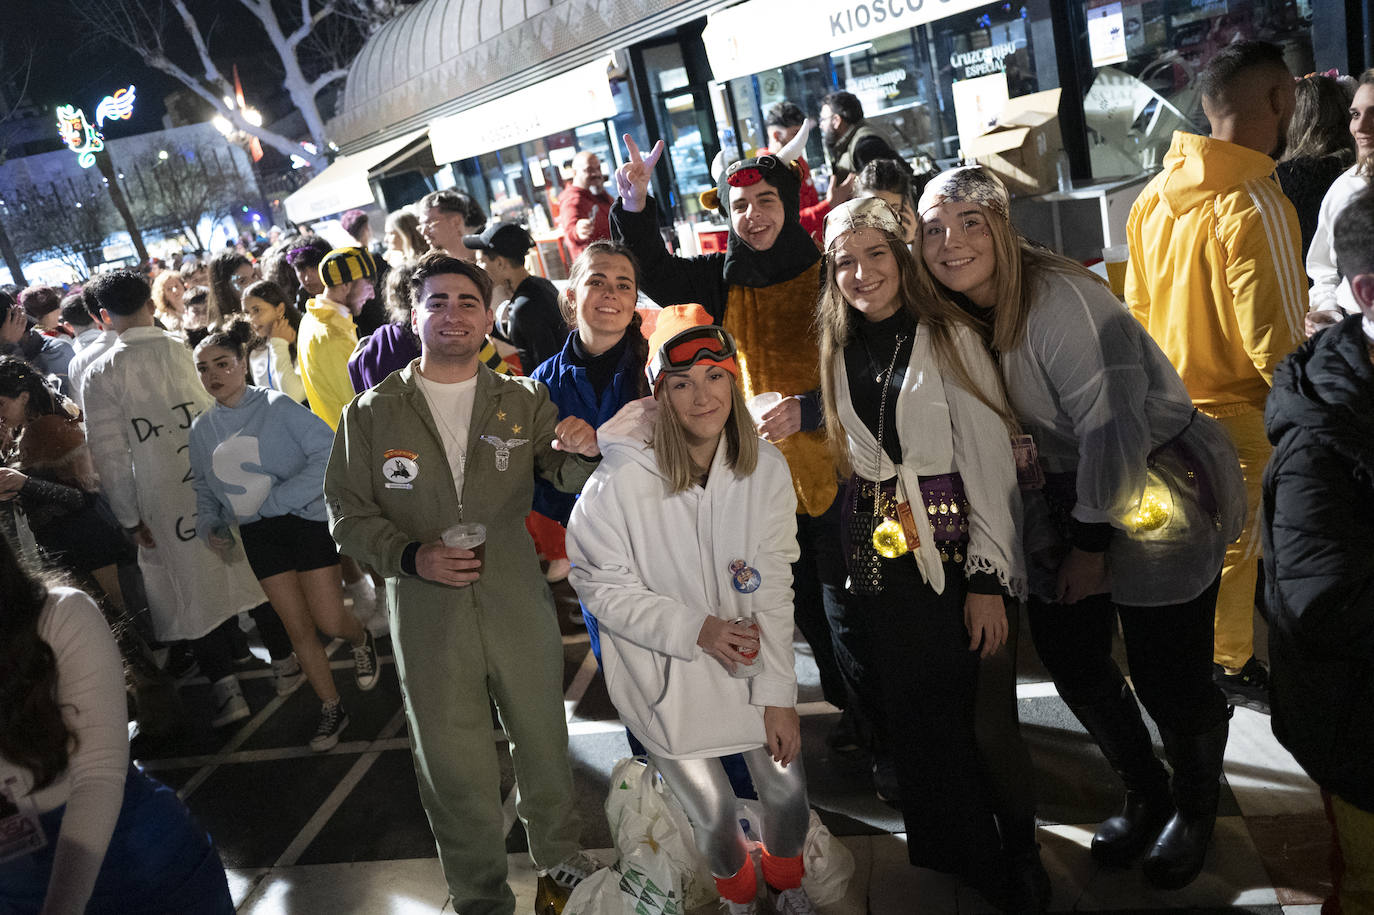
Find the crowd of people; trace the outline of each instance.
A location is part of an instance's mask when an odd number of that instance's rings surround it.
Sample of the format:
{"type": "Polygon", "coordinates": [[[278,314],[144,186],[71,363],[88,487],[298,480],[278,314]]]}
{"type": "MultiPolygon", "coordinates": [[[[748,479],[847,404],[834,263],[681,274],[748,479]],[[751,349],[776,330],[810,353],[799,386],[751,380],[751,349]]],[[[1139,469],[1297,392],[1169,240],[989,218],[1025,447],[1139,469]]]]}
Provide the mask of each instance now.
{"type": "Polygon", "coordinates": [[[150,733],[187,713],[224,727],[251,715],[237,676],[252,659],[239,619],[252,619],[282,696],[308,681],[321,705],[311,749],[331,749],[349,724],[319,633],[347,642],[360,691],[379,682],[376,631],[389,630],[421,795],[456,912],[513,913],[490,706],[501,714],[544,915],[601,865],[582,851],[562,699],[563,651],[548,582],[568,577],[633,753],[647,756],[685,812],[728,912],[814,913],[802,884],[808,815],[793,655],[794,626],[811,646],[825,698],[844,713],[827,740],[834,751],[871,758],[875,791],[902,812],[911,864],[953,874],[1003,912],[1044,912],[1052,891],[1037,843],[1035,772],[1016,719],[1016,656],[1022,621],[1057,690],[1123,782],[1122,810],[1096,828],[1088,853],[1105,867],[1135,866],[1159,889],[1184,888],[1206,867],[1233,704],[1272,708],[1274,731],[1327,794],[1343,911],[1374,912],[1374,631],[1368,550],[1374,445],[1367,398],[1374,390],[1374,70],[1350,88],[1324,75],[1294,81],[1275,45],[1241,41],[1217,53],[1199,82],[1211,136],[1182,133],[1131,210],[1125,302],[1098,275],[1020,235],[1003,182],[982,165],[915,174],[845,92],[826,96],[819,122],[835,178],[822,199],[800,157],[811,124],[790,102],[768,113],[769,148],[714,167],[703,202],[729,225],[725,252],[684,259],[665,249],[649,184],[664,144],[643,151],[629,135],[612,197],[596,155],[578,154],[559,220],[574,260],[564,289],[528,271],[529,232],[495,223],[461,190],[436,191],[387,219],[383,251],[363,213],[344,214],[351,247],[291,235],[253,259],[233,251],[148,278],[128,269],[102,273],[65,297],[50,286],[25,289],[0,322],[0,500],[15,505],[0,552],[0,812],[44,847],[0,862],[0,902],[21,912],[117,911],[132,898],[188,899],[188,911],[232,910],[215,846],[168,791],[129,766],[120,667],[150,733]],[[763,809],[760,888],[735,804],[756,796],[763,809]],[[194,664],[213,686],[210,708],[180,709],[174,683],[194,664]],[[19,556],[23,542],[90,595],[47,581],[19,556]],[[1271,671],[1254,651],[1256,596],[1268,623],[1271,671]],[[1141,708],[1157,724],[1167,769],[1154,749],[1141,708]],[[1111,654],[1119,625],[1131,682],[1111,654]]]}

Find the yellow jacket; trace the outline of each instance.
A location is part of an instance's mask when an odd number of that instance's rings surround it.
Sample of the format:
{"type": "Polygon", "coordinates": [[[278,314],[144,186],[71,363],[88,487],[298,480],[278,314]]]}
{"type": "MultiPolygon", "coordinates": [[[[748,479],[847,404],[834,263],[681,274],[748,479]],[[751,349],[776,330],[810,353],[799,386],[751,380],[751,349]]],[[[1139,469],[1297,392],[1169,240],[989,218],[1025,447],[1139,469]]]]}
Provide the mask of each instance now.
{"type": "Polygon", "coordinates": [[[1274,179],[1274,162],[1268,155],[1228,142],[1176,131],[1162,171],[1146,186],[1132,207],[1127,226],[1130,258],[1125,295],[1131,311],[1166,353],[1198,406],[1223,407],[1262,406],[1271,386],[1274,367],[1304,339],[1303,323],[1307,294],[1296,212],[1274,179]]]}
{"type": "Polygon", "coordinates": [[[322,298],[310,298],[297,332],[298,369],[311,409],[333,429],[337,428],[343,408],[353,399],[355,393],[347,368],[348,360],[357,344],[356,327],[351,317],[342,314],[337,304],[322,298]]]}

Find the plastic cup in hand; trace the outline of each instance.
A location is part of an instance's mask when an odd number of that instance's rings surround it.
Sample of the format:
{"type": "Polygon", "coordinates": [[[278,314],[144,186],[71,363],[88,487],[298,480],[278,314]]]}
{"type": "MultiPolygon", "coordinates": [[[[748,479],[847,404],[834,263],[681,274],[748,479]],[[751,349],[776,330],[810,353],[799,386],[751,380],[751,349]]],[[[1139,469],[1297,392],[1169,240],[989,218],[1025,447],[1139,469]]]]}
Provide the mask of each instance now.
{"type": "MultiPolygon", "coordinates": [[[[750,661],[746,665],[737,662],[731,676],[737,678],[749,678],[758,674],[763,669],[763,663],[760,657],[758,648],[740,649],[739,653],[750,661]]],[[[756,637],[760,637],[761,633],[757,623],[748,617],[740,617],[731,620],[732,623],[744,625],[750,629],[756,637]]]]}
{"type": "Polygon", "coordinates": [[[1127,245],[1115,245],[1103,249],[1103,257],[1111,290],[1119,298],[1124,298],[1126,274],[1129,258],[1129,249],[1127,245]]]}
{"type": "Polygon", "coordinates": [[[777,392],[765,392],[756,395],[748,400],[747,405],[756,426],[761,425],[765,414],[782,402],[783,396],[777,392]]]}
{"type": "Polygon", "coordinates": [[[474,553],[474,558],[478,560],[479,566],[471,571],[481,572],[484,564],[485,544],[487,533],[485,526],[480,523],[470,523],[464,522],[453,525],[442,532],[441,539],[445,546],[455,548],[470,550],[474,553]]]}

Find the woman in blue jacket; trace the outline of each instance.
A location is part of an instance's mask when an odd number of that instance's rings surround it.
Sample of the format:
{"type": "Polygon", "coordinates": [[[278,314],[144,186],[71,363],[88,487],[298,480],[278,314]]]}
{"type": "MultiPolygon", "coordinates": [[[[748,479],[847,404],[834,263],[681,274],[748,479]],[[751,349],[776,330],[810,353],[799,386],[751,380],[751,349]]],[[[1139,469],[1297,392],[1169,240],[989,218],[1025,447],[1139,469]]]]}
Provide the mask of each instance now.
{"type": "MultiPolygon", "coordinates": [[[[635,308],[638,294],[638,265],[628,247],[600,240],[588,246],[573,264],[566,292],[560,301],[566,322],[575,327],[559,352],[539,365],[530,376],[546,385],[561,417],[575,416],[598,428],[626,404],[649,394],[645,378],[647,342],[641,330],[641,319],[635,308]]],[[[537,481],[533,510],[566,527],[576,496],[558,491],[542,481],[537,481]]],[[[595,651],[600,649],[594,618],[584,613],[595,651]]],[[[548,555],[551,562],[560,556],[548,555]]]]}
{"type": "Polygon", "coordinates": [[[233,542],[231,525],[237,523],[250,566],[285,626],[302,670],[322,703],[321,720],[310,746],[319,753],[334,747],[348,721],[316,630],[351,642],[358,689],[372,690],[380,676],[373,637],[343,605],[338,553],[325,521],[323,478],[334,434],[318,417],[283,393],[246,385],[243,341],[231,333],[219,332],[206,337],[195,350],[196,367],[203,385],[217,404],[194,420],[190,436],[191,463],[197,497],[197,534],[214,549],[227,549],[233,542]]]}

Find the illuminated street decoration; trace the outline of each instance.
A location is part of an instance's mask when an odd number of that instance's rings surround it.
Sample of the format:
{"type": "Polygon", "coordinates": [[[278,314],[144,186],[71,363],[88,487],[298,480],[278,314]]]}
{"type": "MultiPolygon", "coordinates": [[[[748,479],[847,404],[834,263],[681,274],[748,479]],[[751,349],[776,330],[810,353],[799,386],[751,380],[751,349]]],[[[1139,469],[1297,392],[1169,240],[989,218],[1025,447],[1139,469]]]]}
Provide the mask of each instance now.
{"type": "Polygon", "coordinates": [[[132,115],[135,98],[135,87],[131,85],[101,100],[96,109],[96,125],[92,126],[87,120],[84,110],[71,105],[62,105],[57,108],[57,126],[62,139],[69,149],[78,155],[78,162],[85,169],[95,164],[95,154],[104,149],[104,139],[98,128],[107,120],[128,120],[132,115]]]}
{"type": "Polygon", "coordinates": [[[117,90],[113,95],[104,97],[96,108],[96,128],[101,127],[104,120],[109,119],[127,120],[131,118],[135,99],[135,87],[131,85],[127,88],[117,90]]]}

